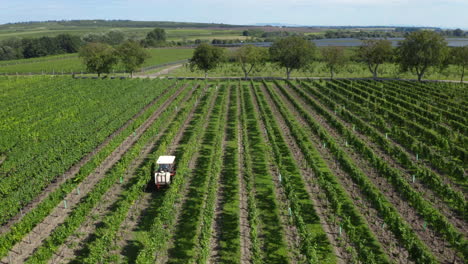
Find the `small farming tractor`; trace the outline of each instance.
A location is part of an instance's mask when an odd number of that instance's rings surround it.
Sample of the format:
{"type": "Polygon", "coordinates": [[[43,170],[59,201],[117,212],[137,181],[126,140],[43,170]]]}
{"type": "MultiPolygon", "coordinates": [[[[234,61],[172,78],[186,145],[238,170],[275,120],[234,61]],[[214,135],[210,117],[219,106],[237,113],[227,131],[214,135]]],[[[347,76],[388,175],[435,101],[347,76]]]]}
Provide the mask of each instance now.
{"type": "Polygon", "coordinates": [[[175,160],[175,156],[160,156],[155,164],[159,165],[159,166],[156,172],[155,170],[154,177],[157,190],[158,189],[162,186],[167,186],[171,184],[172,179],[175,175],[176,171],[174,162],[175,160]]]}

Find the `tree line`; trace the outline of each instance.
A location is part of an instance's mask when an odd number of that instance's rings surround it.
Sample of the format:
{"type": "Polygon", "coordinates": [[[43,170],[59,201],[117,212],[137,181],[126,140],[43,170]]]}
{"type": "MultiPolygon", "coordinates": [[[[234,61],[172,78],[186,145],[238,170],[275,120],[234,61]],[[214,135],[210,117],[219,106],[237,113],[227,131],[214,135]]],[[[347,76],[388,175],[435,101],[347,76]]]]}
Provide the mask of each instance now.
{"type": "MultiPolygon", "coordinates": [[[[252,72],[258,72],[266,62],[273,62],[285,70],[287,78],[290,78],[291,72],[309,67],[313,62],[318,61],[324,62],[332,79],[337,70],[342,67],[351,59],[366,65],[374,78],[378,78],[378,68],[385,63],[396,63],[402,72],[410,72],[416,75],[420,82],[430,68],[441,70],[451,64],[458,66],[462,82],[468,63],[468,46],[449,48],[443,36],[435,31],[422,30],[409,33],[397,48],[393,48],[390,41],[385,39],[366,39],[352,57],[347,56],[343,47],[325,47],[320,50],[320,57],[314,43],[300,36],[290,36],[276,40],[269,49],[248,45],[242,46],[234,52],[231,60],[239,65],[246,79],[252,72]]],[[[190,68],[204,71],[206,77],[208,72],[214,69],[221,63],[227,60],[225,49],[207,44],[201,44],[196,49],[190,63],[190,68]]]]}
{"type": "Polygon", "coordinates": [[[10,39],[5,40],[0,43],[0,60],[12,60],[16,59],[40,57],[44,56],[68,53],[76,53],[82,44],[80,37],[68,34],[61,34],[54,37],[48,37],[46,36],[38,38],[10,39]]]}
{"type": "MultiPolygon", "coordinates": [[[[12,38],[0,42],[0,60],[13,60],[27,58],[31,58],[78,52],[80,48],[90,43],[101,43],[113,46],[117,46],[122,44],[128,40],[127,36],[121,30],[111,30],[111,31],[100,33],[90,33],[86,34],[81,37],[76,35],[66,34],[60,34],[54,37],[45,36],[38,38],[12,38]]],[[[146,34],[146,37],[141,40],[134,40],[134,42],[138,42],[145,47],[155,47],[166,46],[166,34],[164,29],[156,28],[146,34]]]]}

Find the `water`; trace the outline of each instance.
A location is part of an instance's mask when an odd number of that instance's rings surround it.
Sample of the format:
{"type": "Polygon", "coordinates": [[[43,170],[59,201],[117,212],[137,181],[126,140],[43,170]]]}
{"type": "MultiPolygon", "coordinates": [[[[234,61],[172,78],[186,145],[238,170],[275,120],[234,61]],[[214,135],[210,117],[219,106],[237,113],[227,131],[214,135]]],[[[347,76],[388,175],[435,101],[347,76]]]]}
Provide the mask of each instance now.
{"type": "MultiPolygon", "coordinates": [[[[314,43],[318,46],[336,46],[355,47],[359,46],[362,44],[362,40],[358,39],[350,38],[344,38],[340,39],[327,39],[313,40],[314,43]]],[[[446,40],[448,44],[448,46],[457,47],[464,46],[468,45],[468,38],[446,38],[446,40]]],[[[398,46],[398,42],[404,40],[404,38],[387,38],[392,42],[392,46],[398,46]]]]}
{"type": "MultiPolygon", "coordinates": [[[[362,40],[353,38],[340,38],[338,39],[326,39],[312,40],[318,47],[331,46],[356,47],[362,45],[362,40]]],[[[447,38],[448,47],[449,46],[453,47],[468,46],[468,38],[447,38]]],[[[261,47],[270,47],[272,44],[272,42],[253,42],[249,43],[241,43],[221,45],[216,46],[240,46],[250,44],[261,47]]],[[[398,44],[398,42],[404,40],[404,38],[387,38],[392,42],[392,46],[396,47],[398,44]]]]}

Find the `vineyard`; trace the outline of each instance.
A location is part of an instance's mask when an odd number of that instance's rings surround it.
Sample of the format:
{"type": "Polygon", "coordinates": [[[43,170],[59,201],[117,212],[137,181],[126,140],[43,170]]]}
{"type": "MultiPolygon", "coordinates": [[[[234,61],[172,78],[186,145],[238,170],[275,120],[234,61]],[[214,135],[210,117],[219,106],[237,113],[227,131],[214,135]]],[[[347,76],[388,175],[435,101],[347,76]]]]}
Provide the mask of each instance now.
{"type": "Polygon", "coordinates": [[[272,81],[140,79],[102,80],[36,76],[32,77],[0,77],[0,263],[466,263],[468,259],[467,169],[468,165],[468,85],[449,83],[419,83],[407,81],[342,80],[278,80],[272,81]],[[169,187],[156,190],[152,177],[159,155],[176,155],[177,173],[169,187]]]}

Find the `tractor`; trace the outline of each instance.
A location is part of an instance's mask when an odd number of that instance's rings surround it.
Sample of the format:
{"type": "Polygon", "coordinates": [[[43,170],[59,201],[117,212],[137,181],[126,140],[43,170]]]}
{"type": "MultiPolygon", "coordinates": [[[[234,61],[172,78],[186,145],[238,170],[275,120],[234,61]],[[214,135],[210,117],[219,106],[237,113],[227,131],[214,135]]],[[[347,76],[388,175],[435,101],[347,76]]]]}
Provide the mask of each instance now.
{"type": "Polygon", "coordinates": [[[159,165],[159,166],[157,170],[154,174],[155,184],[157,189],[158,189],[162,186],[169,186],[172,181],[172,179],[175,175],[176,171],[174,162],[175,160],[175,156],[161,156],[157,159],[156,164],[159,165]]]}

